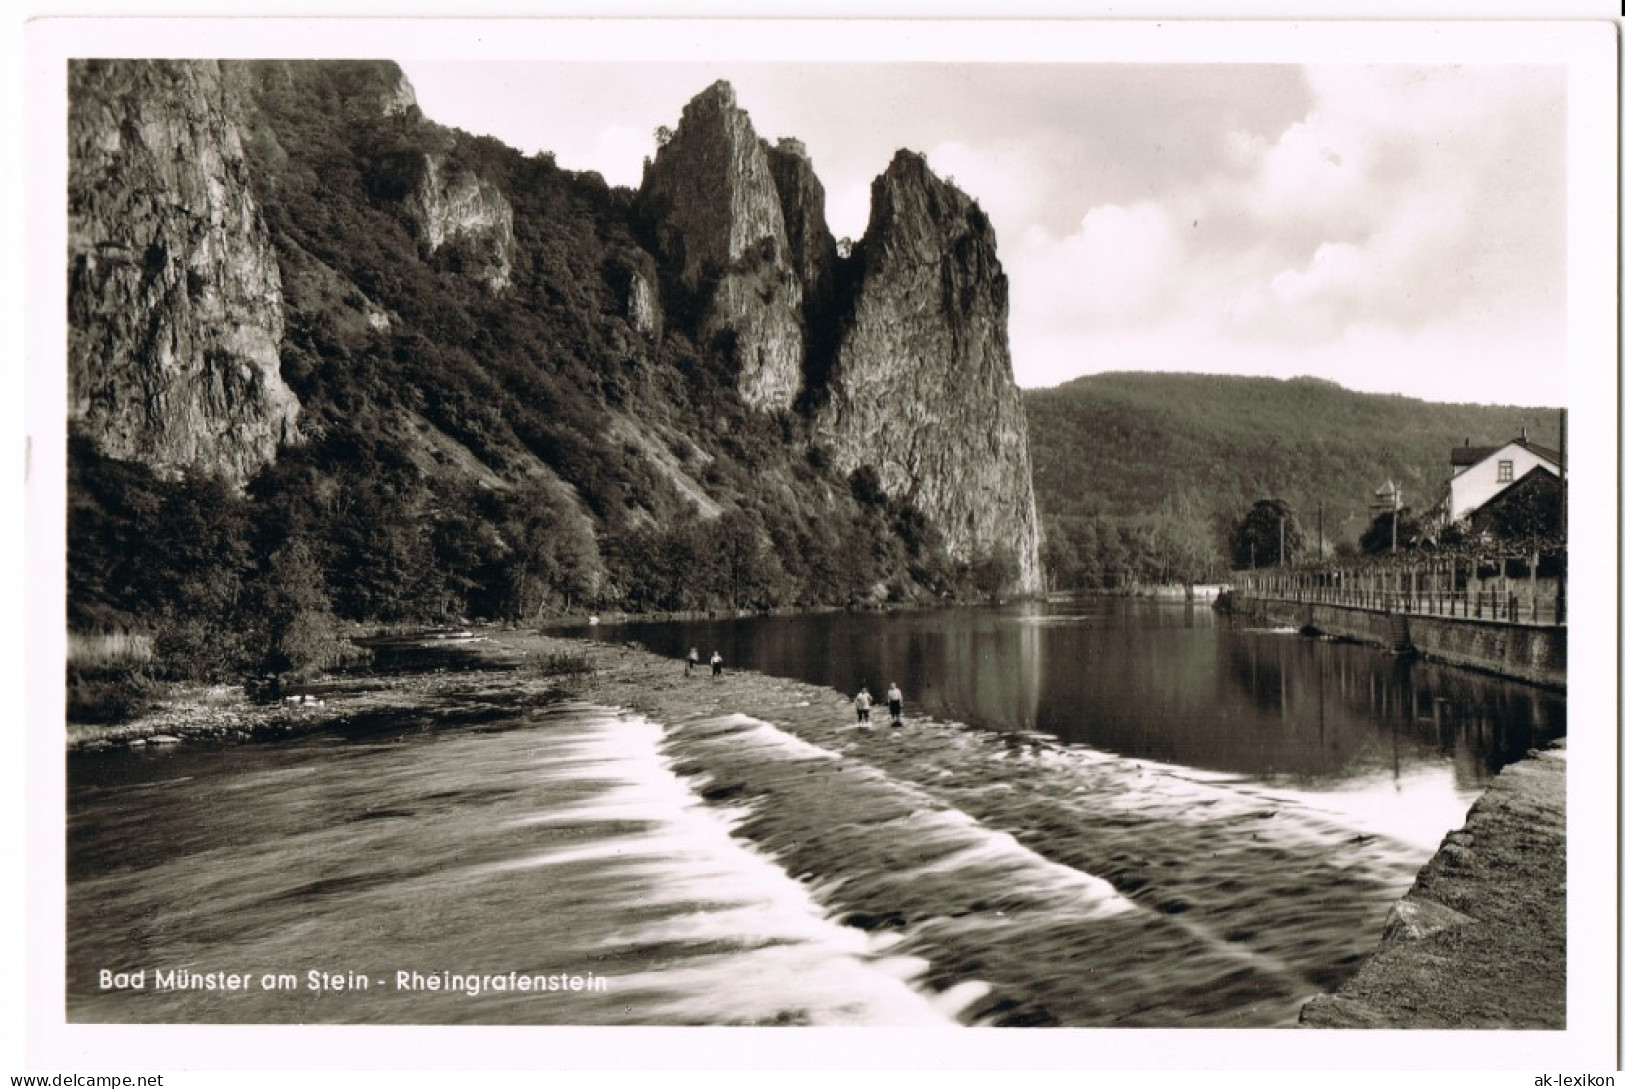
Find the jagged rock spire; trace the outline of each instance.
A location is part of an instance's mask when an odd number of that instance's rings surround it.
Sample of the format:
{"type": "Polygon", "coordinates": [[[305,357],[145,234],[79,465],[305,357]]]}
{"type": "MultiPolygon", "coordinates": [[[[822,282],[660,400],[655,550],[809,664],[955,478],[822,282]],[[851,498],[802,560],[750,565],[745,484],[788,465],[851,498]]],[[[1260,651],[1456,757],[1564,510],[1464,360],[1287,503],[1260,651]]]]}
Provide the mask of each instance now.
{"type": "Polygon", "coordinates": [[[719,80],[693,99],[683,111],[679,125],[647,167],[639,199],[640,215],[652,235],[658,255],[681,289],[692,294],[701,315],[696,332],[703,340],[732,354],[741,396],[756,408],[788,409],[800,394],[804,352],[801,281],[790,265],[791,249],[780,198],[767,153],[727,82],[719,80]]]}
{"type": "Polygon", "coordinates": [[[935,176],[919,154],[901,150],[872,187],[870,221],[862,243],[864,268],[831,369],[828,399],[816,424],[837,450],[837,463],[845,470],[872,465],[888,495],[911,501],[940,528],[951,557],[971,563],[997,557],[1008,559],[1020,590],[1041,590],[1038,522],[1028,457],[1025,415],[1012,373],[1008,342],[1008,291],[989,221],[972,199],[935,176]]]}

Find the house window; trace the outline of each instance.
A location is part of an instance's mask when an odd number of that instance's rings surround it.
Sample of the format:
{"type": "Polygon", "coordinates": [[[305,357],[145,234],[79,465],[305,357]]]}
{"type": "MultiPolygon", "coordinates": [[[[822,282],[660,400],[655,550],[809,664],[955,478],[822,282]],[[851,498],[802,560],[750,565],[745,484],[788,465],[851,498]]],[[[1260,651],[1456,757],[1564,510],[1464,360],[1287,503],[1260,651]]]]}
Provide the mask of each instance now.
{"type": "Polygon", "coordinates": [[[1513,460],[1498,460],[1497,483],[1510,483],[1514,480],[1513,471],[1513,460]]]}

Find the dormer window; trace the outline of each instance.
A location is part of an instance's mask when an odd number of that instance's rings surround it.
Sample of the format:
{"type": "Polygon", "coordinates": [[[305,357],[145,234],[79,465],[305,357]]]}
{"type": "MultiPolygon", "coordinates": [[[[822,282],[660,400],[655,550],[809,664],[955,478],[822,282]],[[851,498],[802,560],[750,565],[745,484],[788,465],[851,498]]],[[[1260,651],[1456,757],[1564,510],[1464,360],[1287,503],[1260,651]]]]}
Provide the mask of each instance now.
{"type": "Polygon", "coordinates": [[[1497,475],[1497,483],[1509,483],[1513,482],[1514,478],[1513,474],[1514,470],[1513,461],[1508,459],[1498,460],[1497,475]]]}

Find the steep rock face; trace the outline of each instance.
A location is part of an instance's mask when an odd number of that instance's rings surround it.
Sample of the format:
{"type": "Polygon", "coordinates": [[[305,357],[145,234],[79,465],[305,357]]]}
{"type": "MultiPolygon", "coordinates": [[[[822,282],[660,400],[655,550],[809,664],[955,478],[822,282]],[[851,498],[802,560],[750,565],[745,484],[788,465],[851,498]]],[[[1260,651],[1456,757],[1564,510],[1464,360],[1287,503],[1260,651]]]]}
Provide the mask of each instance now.
{"type": "Polygon", "coordinates": [[[687,104],[678,127],[647,167],[639,198],[639,214],[652,230],[658,255],[678,285],[698,303],[701,314],[697,331],[704,341],[720,343],[732,353],[740,394],[749,405],[766,410],[790,408],[800,391],[803,360],[802,284],[790,262],[791,249],[779,196],[767,154],[729,85],[719,81],[687,104]]]}
{"type": "Polygon", "coordinates": [[[1023,409],[1012,375],[1007,336],[1007,282],[996,257],[992,225],[973,201],[932,174],[921,156],[901,151],[872,188],[871,218],[860,249],[863,269],[847,325],[832,362],[827,401],[820,410],[816,427],[831,443],[843,471],[872,465],[889,495],[910,500],[940,528],[950,555],[969,563],[1008,550],[1021,591],[1041,590],[1038,522],[1032,486],[1023,409]]]}
{"type": "Polygon", "coordinates": [[[512,206],[498,188],[476,174],[447,162],[444,156],[433,154],[424,156],[422,175],[405,205],[421,246],[430,256],[440,255],[496,293],[507,286],[511,278],[514,242],[512,206]]]}
{"type": "Polygon", "coordinates": [[[835,241],[828,228],[825,212],[825,192],[801,141],[785,138],[765,150],[779,197],[789,248],[790,263],[800,278],[809,309],[816,305],[827,307],[832,295],[836,254],[835,241]]]}
{"type": "Polygon", "coordinates": [[[659,339],[662,322],[657,291],[641,273],[634,272],[629,275],[626,298],[626,309],[627,317],[638,332],[648,337],[659,339]]]}
{"type": "Polygon", "coordinates": [[[821,384],[828,367],[828,355],[833,346],[835,291],[836,243],[827,226],[824,188],[815,173],[802,142],[785,137],[766,152],[780,200],[789,246],[789,260],[801,284],[803,297],[803,324],[807,355],[806,374],[809,384],[821,384]]]}
{"type": "Polygon", "coordinates": [[[275,457],[279,444],[294,438],[299,404],[280,376],[278,352],[284,321],[280,272],[258,207],[250,191],[237,120],[240,108],[214,62],[82,61],[70,65],[69,284],[69,416],[112,457],[142,461],[164,475],[211,470],[239,483],[275,457]]]}

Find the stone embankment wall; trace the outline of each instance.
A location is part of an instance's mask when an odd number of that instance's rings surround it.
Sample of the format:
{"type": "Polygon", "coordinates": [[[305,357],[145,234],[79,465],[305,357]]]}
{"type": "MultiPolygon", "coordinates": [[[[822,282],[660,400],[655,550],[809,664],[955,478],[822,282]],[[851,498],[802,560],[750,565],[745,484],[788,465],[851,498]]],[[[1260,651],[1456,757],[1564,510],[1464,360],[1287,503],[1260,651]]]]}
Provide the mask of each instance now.
{"type": "Polygon", "coordinates": [[[1431,659],[1542,685],[1561,687],[1566,685],[1567,631],[1566,627],[1525,625],[1475,619],[1416,615],[1234,595],[1229,599],[1232,610],[1270,623],[1305,628],[1390,649],[1412,649],[1431,659]]]}

